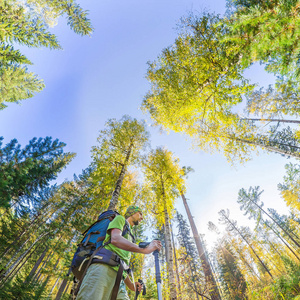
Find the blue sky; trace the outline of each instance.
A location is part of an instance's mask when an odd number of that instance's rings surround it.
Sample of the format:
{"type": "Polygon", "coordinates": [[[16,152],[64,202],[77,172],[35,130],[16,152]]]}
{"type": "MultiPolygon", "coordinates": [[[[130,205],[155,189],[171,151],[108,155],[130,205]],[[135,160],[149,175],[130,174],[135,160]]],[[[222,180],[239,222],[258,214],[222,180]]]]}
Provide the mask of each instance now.
{"type": "MultiPolygon", "coordinates": [[[[262,197],[266,207],[273,207],[285,213],[285,206],[277,190],[277,184],[283,180],[285,162],[293,161],[274,154],[253,155],[253,159],[244,166],[231,167],[222,156],[217,154],[211,155],[201,151],[197,152],[190,150],[191,144],[178,134],[160,134],[157,129],[150,127],[151,122],[148,116],[142,113],[139,108],[142,100],[150,85],[145,78],[148,61],[154,60],[160,53],[162,49],[172,44],[176,37],[176,22],[190,11],[199,12],[206,10],[223,14],[225,10],[225,1],[221,0],[210,1],[168,0],[130,1],[87,0],[79,2],[84,9],[88,9],[94,31],[91,37],[81,37],[69,30],[64,19],[59,19],[57,26],[51,29],[59,38],[63,51],[20,48],[35,64],[29,68],[45,80],[46,88],[33,98],[23,101],[21,105],[12,104],[0,113],[0,127],[6,143],[15,137],[24,146],[31,138],[51,136],[67,143],[66,151],[77,152],[77,157],[59,177],[59,183],[66,179],[71,179],[73,174],[78,174],[90,164],[90,149],[95,144],[99,132],[108,118],[119,119],[126,114],[139,119],[143,118],[148,121],[152,147],[164,146],[180,158],[181,164],[193,167],[195,172],[189,175],[187,197],[199,231],[207,234],[207,222],[212,221],[217,223],[218,213],[222,208],[230,208],[232,217],[239,220],[240,224],[248,224],[247,218],[243,217],[236,202],[238,190],[243,187],[259,185],[266,191],[262,197]]],[[[262,66],[256,66],[247,71],[247,75],[262,86],[272,82],[272,77],[264,72],[262,66]]],[[[180,198],[177,205],[178,210],[185,214],[180,198]]],[[[209,232],[205,237],[211,245],[213,235],[209,232]]]]}

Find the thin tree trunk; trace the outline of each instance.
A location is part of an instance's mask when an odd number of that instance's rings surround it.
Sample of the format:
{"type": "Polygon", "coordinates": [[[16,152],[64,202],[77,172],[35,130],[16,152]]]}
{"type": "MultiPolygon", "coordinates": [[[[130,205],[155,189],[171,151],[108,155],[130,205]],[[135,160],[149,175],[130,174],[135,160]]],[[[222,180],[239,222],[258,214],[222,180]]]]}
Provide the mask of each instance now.
{"type": "Polygon", "coordinates": [[[52,294],[59,280],[59,278],[57,278],[50,292],[49,293],[48,297],[49,299],[52,294]]]}
{"type": "MultiPolygon", "coordinates": [[[[295,157],[296,158],[300,158],[300,152],[295,152],[284,150],[268,145],[265,145],[256,141],[251,141],[244,139],[227,137],[230,138],[228,139],[235,140],[252,145],[258,146],[267,150],[268,151],[273,152],[287,156],[295,157]]],[[[284,144],[277,143],[279,145],[291,147],[297,149],[300,151],[300,147],[284,144]]]]}
{"type": "Polygon", "coordinates": [[[162,194],[164,206],[165,227],[165,238],[166,246],[167,252],[166,250],[167,258],[167,266],[169,278],[170,288],[170,299],[172,300],[177,300],[176,283],[175,276],[173,268],[173,264],[174,264],[172,247],[171,236],[169,215],[167,210],[166,203],[164,187],[163,180],[162,183],[162,194]]]}
{"type": "Polygon", "coordinates": [[[250,273],[254,274],[257,279],[257,280],[261,281],[261,280],[258,274],[256,274],[255,270],[253,268],[249,263],[247,260],[240,251],[236,248],[235,249],[237,253],[238,253],[240,258],[244,263],[250,271],[250,273]]]}
{"type": "Polygon", "coordinates": [[[300,259],[296,253],[294,251],[288,244],[280,235],[277,231],[276,231],[270,226],[265,222],[264,223],[265,225],[272,230],[275,234],[282,242],[293,254],[300,262],[300,259]]]}
{"type": "Polygon", "coordinates": [[[39,269],[37,273],[34,275],[33,280],[33,281],[37,281],[38,282],[40,278],[41,274],[41,270],[44,269],[45,265],[49,262],[51,254],[54,254],[52,253],[54,252],[50,251],[47,257],[44,261],[42,265],[39,269]]]}
{"type": "Polygon", "coordinates": [[[34,249],[31,252],[27,252],[25,256],[23,256],[20,260],[19,259],[17,264],[14,264],[13,268],[10,268],[8,273],[7,271],[1,279],[2,281],[0,285],[1,286],[3,286],[5,283],[11,276],[12,279],[26,263],[28,260],[32,255],[38,247],[38,245],[36,245],[34,249]],[[25,258],[28,256],[28,257],[26,260],[25,258]]]}
{"type": "Polygon", "coordinates": [[[264,263],[260,258],[254,249],[245,237],[235,225],[231,221],[224,213],[223,215],[226,219],[231,225],[239,234],[241,237],[246,243],[249,247],[255,256],[259,261],[263,267],[272,279],[274,279],[270,271],[264,263]]]}
{"type": "MultiPolygon", "coordinates": [[[[35,225],[39,226],[41,224],[45,221],[44,220],[40,220],[40,217],[48,216],[47,215],[48,212],[43,213],[45,214],[41,214],[35,217],[27,227],[26,225],[26,229],[21,232],[18,237],[13,240],[15,240],[14,247],[18,246],[20,244],[19,242],[23,235],[29,232],[33,232],[34,230],[31,228],[35,225]],[[37,223],[38,221],[42,221],[38,223],[37,223]],[[35,224],[36,223],[38,224],[35,224]]],[[[2,261],[3,257],[7,255],[13,247],[13,244],[9,246],[0,254],[1,259],[2,261]]],[[[29,239],[30,238],[28,238],[25,243],[24,242],[20,248],[21,248],[24,246],[29,239]]]]}
{"type": "MultiPolygon", "coordinates": [[[[194,291],[196,296],[196,299],[199,300],[198,292],[198,288],[197,288],[195,280],[193,280],[194,291]]],[[[193,278],[193,272],[190,266],[188,267],[190,278],[193,278]]]]}
{"type": "Polygon", "coordinates": [[[264,213],[280,228],[298,247],[299,248],[300,248],[300,244],[283,228],[274,218],[270,215],[260,206],[254,201],[253,201],[249,198],[250,201],[254,204],[264,213]]]}
{"type": "Polygon", "coordinates": [[[119,175],[119,177],[116,183],[115,189],[112,196],[108,209],[108,210],[112,210],[116,209],[117,204],[121,189],[122,184],[125,176],[127,166],[129,162],[131,153],[132,152],[133,144],[131,144],[128,150],[124,161],[122,165],[121,171],[119,175]]]}
{"type": "Polygon", "coordinates": [[[188,205],[185,197],[183,193],[181,193],[181,195],[186,211],[192,231],[193,235],[195,241],[199,256],[205,276],[206,285],[209,287],[209,293],[211,297],[211,300],[221,300],[221,297],[214,277],[209,263],[207,258],[205,254],[204,247],[202,244],[198,231],[196,227],[192,216],[188,205]]]}
{"type": "Polygon", "coordinates": [[[67,278],[63,279],[63,280],[56,296],[55,300],[60,300],[64,291],[65,291],[66,286],[68,282],[68,278],[67,278]]]}
{"type": "Polygon", "coordinates": [[[274,119],[266,118],[268,119],[262,118],[242,118],[241,120],[259,121],[273,122],[288,123],[295,123],[299,124],[300,122],[299,120],[290,120],[278,119],[274,119]]]}
{"type": "MultiPolygon", "coordinates": [[[[5,268],[7,268],[12,262],[15,258],[20,252],[24,247],[26,244],[30,239],[30,238],[31,237],[27,238],[24,242],[14,254],[8,262],[6,263],[5,268]]],[[[0,273],[2,274],[3,270],[2,269],[0,273]]]]}
{"type": "Polygon", "coordinates": [[[23,253],[9,269],[1,276],[0,280],[1,280],[9,275],[7,274],[11,274],[11,270],[16,268],[18,266],[25,256],[29,255],[28,254],[31,250],[36,244],[39,240],[40,240],[45,236],[49,234],[49,233],[50,232],[46,233],[37,238],[33,244],[23,253]]]}
{"type": "Polygon", "coordinates": [[[39,258],[32,269],[30,273],[26,279],[25,282],[29,282],[34,275],[42,261],[46,255],[47,251],[48,251],[48,247],[46,247],[42,254],[41,254],[39,258]]]}
{"type": "Polygon", "coordinates": [[[177,278],[178,288],[178,299],[181,299],[182,295],[180,279],[179,274],[178,262],[177,260],[176,249],[175,245],[174,236],[173,232],[172,223],[170,223],[170,227],[171,231],[172,241],[174,252],[175,266],[177,278]]]}
{"type": "Polygon", "coordinates": [[[63,297],[64,297],[66,293],[67,293],[71,282],[69,281],[65,290],[64,289],[63,297]]]}

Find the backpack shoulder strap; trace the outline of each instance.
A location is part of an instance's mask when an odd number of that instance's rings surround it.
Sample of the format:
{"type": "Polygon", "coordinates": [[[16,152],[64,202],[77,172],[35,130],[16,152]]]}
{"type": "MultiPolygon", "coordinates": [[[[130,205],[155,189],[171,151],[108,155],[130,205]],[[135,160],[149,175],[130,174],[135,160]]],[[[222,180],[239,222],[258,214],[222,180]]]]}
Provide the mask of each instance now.
{"type": "Polygon", "coordinates": [[[122,236],[125,236],[128,232],[130,236],[131,236],[132,240],[133,243],[137,243],[136,242],[135,236],[132,233],[130,227],[130,226],[127,220],[125,220],[125,224],[123,228],[122,236]]]}

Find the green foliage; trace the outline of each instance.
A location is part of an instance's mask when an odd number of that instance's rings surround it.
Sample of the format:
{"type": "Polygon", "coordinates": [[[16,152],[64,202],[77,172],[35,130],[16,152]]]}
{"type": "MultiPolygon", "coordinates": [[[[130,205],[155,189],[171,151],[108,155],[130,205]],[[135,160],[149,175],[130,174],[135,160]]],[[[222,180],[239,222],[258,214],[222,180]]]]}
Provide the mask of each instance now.
{"type": "Polygon", "coordinates": [[[246,289],[247,287],[245,279],[242,273],[238,264],[238,259],[237,255],[233,252],[232,246],[225,241],[224,245],[219,245],[217,249],[216,249],[218,257],[218,263],[220,270],[220,277],[223,288],[224,293],[228,295],[229,299],[233,299],[237,300],[241,299],[245,299],[246,295],[246,289]]]}
{"type": "Polygon", "coordinates": [[[173,215],[174,204],[175,200],[179,195],[180,191],[184,188],[183,171],[179,164],[179,160],[174,156],[172,152],[162,148],[158,148],[150,152],[147,159],[143,163],[145,180],[146,184],[150,186],[154,195],[154,199],[149,199],[150,211],[152,211],[158,225],[160,228],[165,222],[165,211],[169,216],[173,215]]]}
{"type": "Polygon", "coordinates": [[[41,91],[45,86],[42,80],[36,75],[27,71],[27,65],[32,63],[18,50],[14,48],[19,44],[31,47],[46,47],[52,49],[61,49],[57,37],[49,32],[48,27],[55,25],[57,18],[66,14],[70,28],[75,32],[81,35],[91,34],[92,28],[87,16],[87,12],[82,10],[80,6],[73,0],[57,0],[53,1],[45,0],[27,0],[23,1],[1,0],[0,3],[0,94],[0,109],[6,108],[6,102],[19,102],[20,100],[32,97],[35,93],[41,91]]]}
{"type": "Polygon", "coordinates": [[[46,299],[46,295],[47,295],[45,288],[45,283],[32,282],[24,282],[24,280],[23,276],[19,275],[14,281],[9,281],[5,286],[0,289],[0,299],[13,300],[33,300],[46,299]]]}
{"type": "Polygon", "coordinates": [[[190,295],[194,294],[205,295],[205,297],[209,297],[209,293],[206,292],[207,286],[205,283],[205,276],[200,261],[199,256],[194,240],[190,234],[190,228],[187,222],[177,210],[176,217],[178,232],[177,237],[180,247],[179,255],[178,259],[180,262],[181,280],[182,290],[185,295],[190,295]]]}
{"type": "Polygon", "coordinates": [[[275,282],[272,286],[272,290],[274,295],[274,299],[282,299],[282,296],[286,298],[283,299],[294,299],[295,296],[299,295],[300,291],[300,266],[295,264],[291,259],[285,256],[284,255],[283,260],[284,261],[288,271],[287,274],[278,277],[275,282]]]}
{"type": "Polygon", "coordinates": [[[271,84],[267,89],[262,88],[247,94],[247,112],[264,118],[272,118],[276,117],[281,118],[284,116],[293,116],[298,117],[300,109],[298,98],[299,100],[299,91],[297,85],[299,83],[289,81],[284,78],[278,79],[275,89],[271,84]]]}
{"type": "Polygon", "coordinates": [[[242,69],[238,62],[239,58],[234,47],[229,43],[220,43],[219,39],[227,32],[226,26],[219,25],[220,17],[210,14],[205,14],[200,17],[191,16],[183,21],[183,29],[173,45],[163,50],[157,60],[149,64],[148,79],[151,83],[151,90],[146,96],[143,102],[143,109],[148,111],[156,124],[167,130],[172,130],[186,134],[194,139],[194,144],[201,149],[213,151],[222,151],[230,161],[235,158],[243,161],[243,156],[247,155],[248,150],[239,145],[239,140],[243,135],[256,132],[255,126],[241,121],[238,115],[232,112],[233,107],[242,102],[242,96],[251,91],[253,87],[242,75],[242,69]]]}
{"type": "Polygon", "coordinates": [[[106,209],[111,201],[115,205],[114,209],[125,209],[133,200],[138,188],[136,177],[128,169],[133,166],[137,166],[142,158],[142,153],[148,145],[149,134],[146,129],[146,125],[143,121],[139,121],[128,116],[124,116],[119,120],[112,119],[105,123],[105,129],[100,131],[98,139],[98,145],[92,148],[92,160],[91,167],[92,169],[91,178],[93,186],[91,193],[95,200],[102,207],[106,209]],[[132,191],[126,195],[120,193],[122,183],[127,186],[127,193],[130,189],[132,191]]]}
{"type": "Polygon", "coordinates": [[[34,195],[43,189],[47,187],[50,181],[55,179],[60,171],[71,161],[75,154],[69,153],[63,153],[63,148],[65,144],[56,140],[52,141],[52,137],[46,137],[45,139],[37,138],[32,139],[26,147],[22,149],[15,138],[5,146],[2,145],[3,138],[0,139],[0,165],[1,169],[0,180],[0,207],[7,207],[17,204],[17,208],[23,205],[34,205],[34,195]]]}
{"type": "Polygon", "coordinates": [[[3,109],[8,106],[2,102],[19,102],[19,100],[28,98],[32,97],[35,93],[40,91],[44,88],[44,84],[36,75],[31,72],[28,72],[26,67],[21,67],[17,65],[0,65],[0,94],[1,96],[0,109],[3,109]]]}
{"type": "Polygon", "coordinates": [[[145,299],[152,300],[158,299],[157,290],[157,286],[155,280],[155,275],[148,270],[146,273],[145,279],[146,291],[146,295],[142,296],[141,297],[140,295],[141,299],[145,299]]]}
{"type": "Polygon", "coordinates": [[[228,25],[229,32],[223,37],[226,43],[230,42],[238,48],[241,56],[241,64],[246,68],[252,63],[258,61],[266,64],[266,70],[275,74],[285,75],[292,79],[299,77],[299,45],[299,6],[297,0],[258,1],[234,1],[233,2],[236,8],[234,12],[228,19],[223,21],[228,25]]]}
{"type": "Polygon", "coordinates": [[[298,213],[300,210],[300,200],[299,202],[300,194],[300,165],[290,163],[285,165],[286,173],[286,174],[283,179],[285,181],[282,183],[278,184],[278,188],[281,193],[281,194],[287,205],[293,209],[298,213]]]}

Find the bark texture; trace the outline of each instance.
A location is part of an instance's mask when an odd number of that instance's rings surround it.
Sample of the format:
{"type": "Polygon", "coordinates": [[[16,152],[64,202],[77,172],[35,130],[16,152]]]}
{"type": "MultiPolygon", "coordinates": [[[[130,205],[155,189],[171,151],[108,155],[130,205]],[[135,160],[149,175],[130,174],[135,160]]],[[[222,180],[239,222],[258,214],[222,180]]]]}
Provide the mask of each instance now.
{"type": "Polygon", "coordinates": [[[205,277],[205,281],[209,289],[209,293],[211,297],[211,300],[221,300],[221,297],[210,265],[207,257],[204,250],[204,247],[201,241],[198,231],[196,227],[184,194],[181,194],[182,199],[188,216],[189,221],[195,241],[198,252],[203,270],[205,277]]]}

